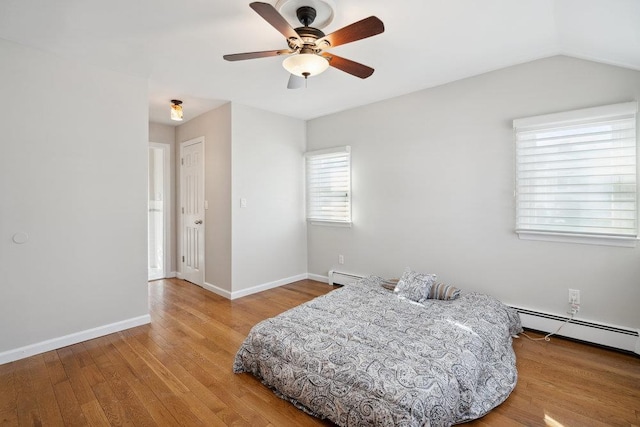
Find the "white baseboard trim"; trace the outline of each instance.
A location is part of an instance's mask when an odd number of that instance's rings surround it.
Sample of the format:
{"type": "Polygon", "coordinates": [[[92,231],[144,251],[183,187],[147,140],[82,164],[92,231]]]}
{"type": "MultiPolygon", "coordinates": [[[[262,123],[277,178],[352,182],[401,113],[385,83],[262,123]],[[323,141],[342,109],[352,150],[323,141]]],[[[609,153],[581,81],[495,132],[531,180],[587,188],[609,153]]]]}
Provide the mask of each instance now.
{"type": "Polygon", "coordinates": [[[308,273],[298,275],[255,286],[242,290],[229,292],[229,291],[218,287],[212,284],[205,282],[203,288],[231,300],[237,299],[246,296],[278,287],[301,280],[304,280],[310,278],[308,273]]]}
{"type": "Polygon", "coordinates": [[[281,286],[298,281],[308,279],[308,273],[304,273],[298,275],[255,286],[245,289],[233,292],[231,292],[231,300],[232,300],[246,296],[281,286]]]}
{"type": "MultiPolygon", "coordinates": [[[[606,346],[640,354],[640,330],[635,330],[619,326],[600,323],[579,319],[575,319],[564,325],[557,335],[606,346]]],[[[546,332],[552,332],[557,330],[569,317],[565,317],[517,307],[513,307],[519,312],[523,327],[546,332]]]]}
{"type": "Polygon", "coordinates": [[[231,299],[232,294],[230,291],[220,288],[219,287],[209,283],[205,282],[203,286],[202,287],[207,290],[211,292],[221,296],[228,299],[231,299]]]}
{"type": "Polygon", "coordinates": [[[329,279],[328,276],[323,276],[309,273],[308,275],[308,279],[318,281],[324,283],[329,283],[329,279]]]}
{"type": "Polygon", "coordinates": [[[109,324],[48,340],[18,348],[6,351],[0,353],[0,364],[7,363],[71,345],[120,331],[150,323],[152,318],[149,314],[109,324]]]}
{"type": "Polygon", "coordinates": [[[178,273],[175,271],[171,271],[173,272],[169,272],[166,276],[166,278],[174,278],[178,277],[178,273]]]}

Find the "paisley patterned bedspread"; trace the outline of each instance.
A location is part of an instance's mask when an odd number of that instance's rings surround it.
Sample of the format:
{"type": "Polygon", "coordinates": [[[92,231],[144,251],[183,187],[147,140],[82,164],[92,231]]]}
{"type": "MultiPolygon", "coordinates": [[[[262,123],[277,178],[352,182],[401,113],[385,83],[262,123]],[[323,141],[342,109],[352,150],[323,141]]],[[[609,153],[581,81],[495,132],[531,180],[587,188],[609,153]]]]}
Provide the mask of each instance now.
{"type": "Polygon", "coordinates": [[[236,354],[234,372],[251,372],[279,395],[312,415],[329,419],[341,426],[446,426],[479,418],[504,401],[515,387],[517,376],[511,336],[522,331],[517,312],[494,298],[483,294],[462,292],[459,298],[451,301],[427,300],[423,305],[401,298],[380,286],[381,278],[370,277],[331,292],[254,326],[236,354]]]}

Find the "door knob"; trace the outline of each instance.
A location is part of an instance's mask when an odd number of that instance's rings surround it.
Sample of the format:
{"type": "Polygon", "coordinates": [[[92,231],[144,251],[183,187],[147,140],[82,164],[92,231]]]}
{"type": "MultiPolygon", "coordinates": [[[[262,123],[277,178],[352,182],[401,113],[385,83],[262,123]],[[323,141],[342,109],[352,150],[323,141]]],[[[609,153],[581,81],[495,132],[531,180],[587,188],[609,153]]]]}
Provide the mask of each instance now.
{"type": "Polygon", "coordinates": [[[203,221],[201,220],[197,220],[193,222],[197,225],[199,225],[203,223],[203,221]]]}

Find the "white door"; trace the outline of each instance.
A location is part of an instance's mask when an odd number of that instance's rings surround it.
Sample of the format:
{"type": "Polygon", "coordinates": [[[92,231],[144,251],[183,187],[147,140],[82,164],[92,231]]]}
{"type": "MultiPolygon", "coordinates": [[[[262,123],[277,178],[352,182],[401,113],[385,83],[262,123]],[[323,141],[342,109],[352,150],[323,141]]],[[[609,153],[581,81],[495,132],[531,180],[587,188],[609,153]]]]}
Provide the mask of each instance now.
{"type": "Polygon", "coordinates": [[[181,263],[182,278],[200,286],[204,286],[204,261],[205,257],[204,234],[204,148],[204,137],[181,143],[181,207],[182,225],[181,229],[182,235],[182,255],[180,259],[181,263]]]}

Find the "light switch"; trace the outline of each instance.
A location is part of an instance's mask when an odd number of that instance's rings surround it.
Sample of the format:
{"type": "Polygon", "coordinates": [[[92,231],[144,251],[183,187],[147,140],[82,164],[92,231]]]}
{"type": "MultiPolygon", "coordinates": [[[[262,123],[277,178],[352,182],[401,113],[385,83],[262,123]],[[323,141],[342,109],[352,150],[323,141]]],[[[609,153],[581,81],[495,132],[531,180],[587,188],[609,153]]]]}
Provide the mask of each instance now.
{"type": "Polygon", "coordinates": [[[240,207],[242,208],[246,208],[247,206],[247,199],[245,198],[241,198],[240,201],[240,207]]]}
{"type": "Polygon", "coordinates": [[[208,202],[206,199],[204,202],[204,209],[207,210],[209,208],[208,203],[208,202]]]}

